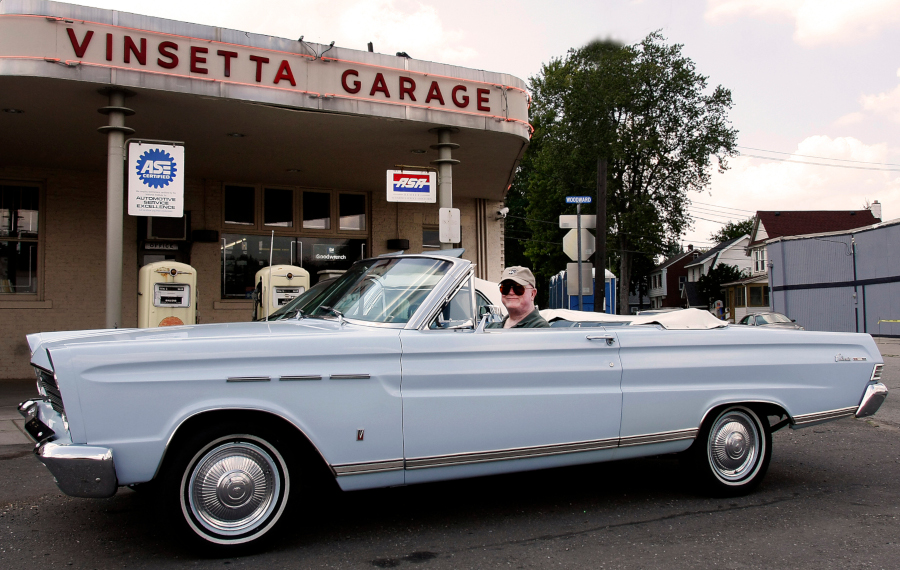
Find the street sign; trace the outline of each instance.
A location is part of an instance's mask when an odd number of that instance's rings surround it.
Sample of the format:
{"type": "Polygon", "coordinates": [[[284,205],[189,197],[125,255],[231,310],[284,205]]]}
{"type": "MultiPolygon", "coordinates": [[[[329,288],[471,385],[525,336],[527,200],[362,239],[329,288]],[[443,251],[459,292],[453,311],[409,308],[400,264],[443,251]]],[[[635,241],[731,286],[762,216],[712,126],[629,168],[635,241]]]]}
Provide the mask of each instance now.
{"type": "MultiPolygon", "coordinates": [[[[572,229],[563,237],[563,251],[573,260],[578,262],[578,230],[572,229]]],[[[595,243],[593,234],[588,230],[583,228],[581,231],[581,260],[583,261],[589,258],[595,252],[595,243]]]]}
{"type": "MultiPolygon", "coordinates": [[[[559,227],[563,229],[577,228],[577,215],[559,215],[559,227]]],[[[584,229],[591,229],[596,228],[596,215],[581,215],[581,227],[584,229]]]]}
{"type": "Polygon", "coordinates": [[[592,196],[566,196],[566,204],[588,204],[592,202],[592,196]]]}
{"type": "MultiPolygon", "coordinates": [[[[575,296],[579,294],[578,285],[579,263],[567,263],[567,294],[570,296],[575,296]]],[[[581,295],[593,295],[593,265],[590,263],[581,263],[581,270],[582,280],[581,295]]]]}
{"type": "Polygon", "coordinates": [[[460,210],[456,208],[439,208],[439,241],[442,243],[456,244],[461,242],[460,231],[460,210]]]}

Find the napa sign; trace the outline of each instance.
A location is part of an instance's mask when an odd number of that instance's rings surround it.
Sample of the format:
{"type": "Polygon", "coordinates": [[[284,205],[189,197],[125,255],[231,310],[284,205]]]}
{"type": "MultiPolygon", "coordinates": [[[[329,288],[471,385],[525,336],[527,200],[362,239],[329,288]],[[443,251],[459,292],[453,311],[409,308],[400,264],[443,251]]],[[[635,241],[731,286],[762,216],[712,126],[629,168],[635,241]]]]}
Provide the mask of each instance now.
{"type": "Polygon", "coordinates": [[[184,148],[183,143],[160,141],[130,140],[128,144],[128,214],[135,216],[162,217],[174,217],[179,218],[183,216],[184,193],[184,148]]]}

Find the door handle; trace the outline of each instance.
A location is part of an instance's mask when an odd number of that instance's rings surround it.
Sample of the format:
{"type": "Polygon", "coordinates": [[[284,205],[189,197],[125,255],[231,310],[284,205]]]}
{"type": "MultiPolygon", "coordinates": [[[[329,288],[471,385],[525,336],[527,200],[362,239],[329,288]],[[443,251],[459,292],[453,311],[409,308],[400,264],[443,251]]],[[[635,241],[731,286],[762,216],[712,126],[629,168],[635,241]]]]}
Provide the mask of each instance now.
{"type": "Polygon", "coordinates": [[[608,346],[612,346],[617,338],[611,335],[587,335],[586,338],[588,340],[605,340],[608,346]]]}

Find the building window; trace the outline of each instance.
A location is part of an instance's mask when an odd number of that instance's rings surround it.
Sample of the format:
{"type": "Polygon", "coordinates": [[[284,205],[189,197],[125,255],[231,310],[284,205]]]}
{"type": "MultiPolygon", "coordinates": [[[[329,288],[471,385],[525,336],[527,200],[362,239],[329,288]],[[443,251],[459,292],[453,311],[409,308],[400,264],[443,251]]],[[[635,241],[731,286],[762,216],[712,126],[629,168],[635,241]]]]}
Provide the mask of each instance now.
{"type": "Polygon", "coordinates": [[[366,230],[366,196],[361,194],[354,194],[340,193],[338,202],[339,216],[339,230],[361,231],[366,230]]]}
{"type": "Polygon", "coordinates": [[[765,247],[761,247],[763,248],[758,248],[753,251],[754,261],[754,272],[766,272],[766,251],[765,247]]]}
{"type": "Polygon", "coordinates": [[[224,224],[251,226],[256,226],[255,205],[256,201],[255,196],[255,187],[226,185],[224,189],[224,224]]]}
{"type": "Polygon", "coordinates": [[[769,288],[767,284],[762,286],[749,286],[749,306],[754,307],[768,307],[769,303],[769,288]]]}
{"type": "Polygon", "coordinates": [[[686,281],[687,283],[687,277],[685,276],[679,276],[679,291],[683,291],[686,281]]]}
{"type": "Polygon", "coordinates": [[[291,228],[294,226],[294,191],[289,189],[265,188],[264,191],[263,209],[264,215],[264,226],[291,228]]]}
{"type": "Polygon", "coordinates": [[[222,298],[237,299],[250,299],[257,282],[257,272],[269,266],[270,252],[273,265],[289,264],[299,266],[309,272],[310,285],[315,285],[321,277],[319,272],[324,270],[341,271],[348,269],[352,263],[364,257],[367,241],[363,239],[354,239],[317,237],[273,236],[224,233],[220,244],[223,282],[222,289],[222,298]]]}
{"type": "Polygon", "coordinates": [[[439,230],[437,227],[423,226],[423,241],[422,239],[423,250],[441,249],[441,244],[439,238],[439,230]]]}
{"type": "Polygon", "coordinates": [[[38,250],[39,188],[35,186],[19,185],[0,185],[0,294],[38,294],[38,250]]]}
{"type": "Polygon", "coordinates": [[[312,229],[327,230],[331,228],[331,197],[330,193],[305,191],[303,194],[303,229],[312,229]]]}
{"type": "Polygon", "coordinates": [[[735,295],[734,297],[735,301],[734,303],[735,307],[742,307],[746,306],[746,292],[745,287],[741,286],[735,288],[735,295]]]}

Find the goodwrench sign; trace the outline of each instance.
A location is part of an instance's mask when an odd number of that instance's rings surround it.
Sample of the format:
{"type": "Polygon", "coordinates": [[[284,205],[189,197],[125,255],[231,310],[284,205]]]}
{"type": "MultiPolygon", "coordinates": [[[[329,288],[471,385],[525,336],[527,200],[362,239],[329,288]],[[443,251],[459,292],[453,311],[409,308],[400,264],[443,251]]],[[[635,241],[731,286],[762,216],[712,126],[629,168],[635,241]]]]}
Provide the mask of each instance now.
{"type": "Polygon", "coordinates": [[[184,147],[182,143],[155,141],[129,140],[128,145],[128,214],[136,216],[161,217],[174,217],[179,218],[183,216],[184,178],[184,147]]]}

